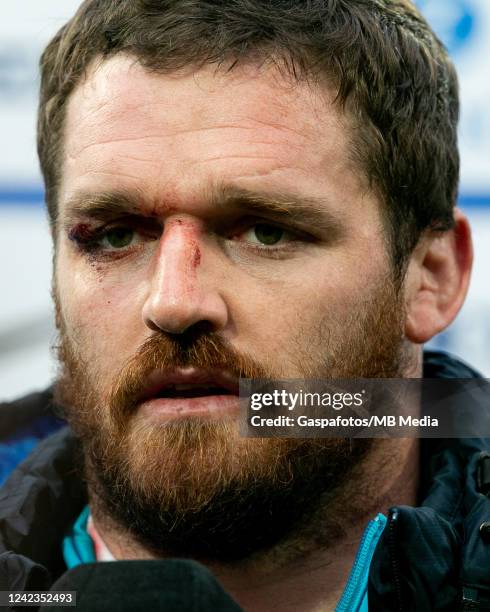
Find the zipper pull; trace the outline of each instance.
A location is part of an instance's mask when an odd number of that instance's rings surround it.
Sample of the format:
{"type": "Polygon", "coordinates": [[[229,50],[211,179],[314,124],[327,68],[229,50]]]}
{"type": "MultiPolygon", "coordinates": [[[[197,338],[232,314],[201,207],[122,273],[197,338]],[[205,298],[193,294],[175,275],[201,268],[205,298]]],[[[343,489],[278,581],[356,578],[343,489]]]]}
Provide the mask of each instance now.
{"type": "Polygon", "coordinates": [[[478,593],[476,589],[469,588],[467,587],[463,587],[462,599],[460,608],[461,612],[474,612],[480,610],[480,606],[478,600],[478,593]]]}
{"type": "Polygon", "coordinates": [[[488,497],[490,496],[490,453],[483,451],[485,452],[481,452],[478,460],[476,477],[477,481],[477,488],[480,493],[488,497]]]}

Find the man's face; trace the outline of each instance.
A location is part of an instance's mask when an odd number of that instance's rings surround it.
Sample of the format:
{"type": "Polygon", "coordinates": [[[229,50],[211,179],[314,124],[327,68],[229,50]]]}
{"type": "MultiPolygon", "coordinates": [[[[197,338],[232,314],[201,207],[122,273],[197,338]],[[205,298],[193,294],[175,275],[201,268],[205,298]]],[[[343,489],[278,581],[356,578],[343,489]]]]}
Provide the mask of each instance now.
{"type": "MultiPolygon", "coordinates": [[[[286,81],[272,68],[239,67],[227,75],[211,68],[175,75],[150,74],[131,58],[117,56],[92,70],[70,98],[67,112],[58,223],[55,286],[64,373],[58,391],[88,450],[93,492],[119,521],[135,524],[141,518],[140,538],[155,542],[156,519],[141,515],[178,513],[183,530],[161,542],[170,548],[191,533],[186,551],[226,513],[232,522],[231,499],[238,515],[237,530],[250,542],[246,524],[252,488],[263,498],[272,491],[272,505],[322,495],[339,484],[348,467],[367,447],[342,441],[311,442],[241,439],[238,434],[235,417],[236,398],[198,388],[201,400],[177,399],[178,389],[166,401],[139,402],[167,380],[193,383],[200,377],[229,393],[239,375],[285,378],[401,375],[402,299],[393,286],[380,205],[349,158],[351,131],[326,89],[286,81]],[[114,499],[125,485],[126,510],[114,499]]],[[[231,537],[235,552],[201,538],[202,555],[240,556],[240,539],[231,537]]],[[[271,507],[264,503],[263,517],[271,516],[271,507]]]]}

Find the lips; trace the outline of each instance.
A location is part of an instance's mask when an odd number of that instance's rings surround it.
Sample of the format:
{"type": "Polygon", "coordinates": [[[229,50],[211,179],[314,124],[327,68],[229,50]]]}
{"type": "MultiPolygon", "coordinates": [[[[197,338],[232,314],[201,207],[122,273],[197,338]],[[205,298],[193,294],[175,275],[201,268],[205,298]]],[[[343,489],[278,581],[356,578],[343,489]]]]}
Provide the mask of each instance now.
{"type": "Polygon", "coordinates": [[[191,367],[175,369],[168,371],[154,371],[148,379],[144,390],[139,399],[139,411],[152,419],[165,420],[186,416],[220,416],[236,414],[238,409],[239,382],[238,378],[223,370],[213,369],[200,369],[191,367]]]}
{"type": "Polygon", "coordinates": [[[164,398],[186,398],[213,395],[231,394],[231,391],[222,387],[211,385],[205,385],[197,383],[193,383],[189,384],[179,384],[167,385],[159,391],[155,397],[164,398]]]}
{"type": "Polygon", "coordinates": [[[222,395],[239,395],[239,383],[237,378],[223,370],[211,369],[206,370],[195,368],[181,368],[170,371],[154,371],[149,377],[144,390],[139,398],[139,402],[159,398],[183,398],[222,395]]]}

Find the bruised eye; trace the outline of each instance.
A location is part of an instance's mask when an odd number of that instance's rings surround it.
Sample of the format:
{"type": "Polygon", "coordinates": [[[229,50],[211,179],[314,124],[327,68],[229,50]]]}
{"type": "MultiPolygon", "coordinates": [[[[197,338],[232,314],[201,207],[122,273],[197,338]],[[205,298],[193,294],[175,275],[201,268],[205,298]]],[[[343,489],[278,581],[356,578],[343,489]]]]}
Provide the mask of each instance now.
{"type": "Polygon", "coordinates": [[[108,229],[101,240],[102,246],[109,246],[115,249],[121,249],[126,247],[130,245],[133,240],[135,232],[131,228],[121,227],[115,227],[117,228],[108,229]]]}
{"type": "Polygon", "coordinates": [[[271,224],[261,223],[256,224],[246,232],[244,234],[250,242],[267,246],[273,246],[279,243],[280,241],[289,236],[288,232],[282,228],[271,224]]]}
{"type": "Polygon", "coordinates": [[[119,223],[112,226],[92,227],[84,223],[79,223],[68,232],[68,239],[75,243],[76,247],[81,251],[89,254],[93,257],[102,257],[116,255],[120,255],[133,252],[135,248],[142,247],[144,243],[158,239],[161,233],[161,229],[156,227],[143,227],[141,223],[136,227],[132,224],[127,224],[119,223]]]}

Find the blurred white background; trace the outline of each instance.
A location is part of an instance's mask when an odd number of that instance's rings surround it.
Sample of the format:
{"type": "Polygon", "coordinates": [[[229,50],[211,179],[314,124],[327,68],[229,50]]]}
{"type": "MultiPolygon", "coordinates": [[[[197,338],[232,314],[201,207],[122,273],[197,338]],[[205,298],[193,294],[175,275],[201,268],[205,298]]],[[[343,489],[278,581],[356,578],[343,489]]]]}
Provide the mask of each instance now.
{"type": "MultiPolygon", "coordinates": [[[[38,82],[37,65],[39,56],[47,41],[77,8],[80,0],[17,0],[17,2],[3,2],[0,11],[0,203],[0,400],[7,399],[47,386],[56,374],[50,348],[55,338],[50,295],[51,246],[43,203],[42,186],[35,149],[35,121],[38,82]]],[[[490,377],[490,293],[488,289],[490,261],[490,100],[490,82],[487,62],[490,55],[490,0],[418,0],[419,5],[450,50],[459,71],[463,109],[460,133],[462,161],[462,178],[460,204],[469,215],[473,225],[476,257],[472,286],[466,305],[454,325],[433,341],[432,345],[452,351],[490,377]]]]}

